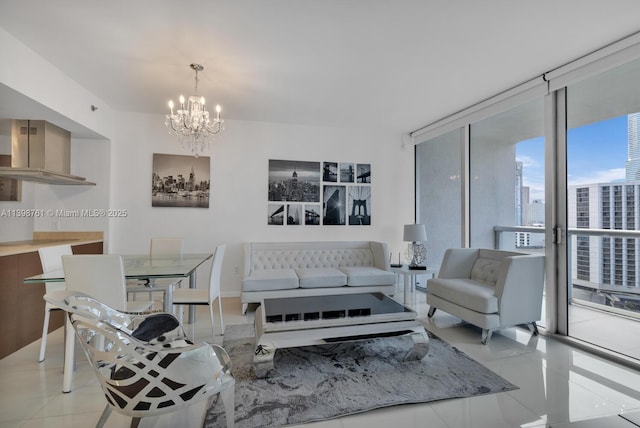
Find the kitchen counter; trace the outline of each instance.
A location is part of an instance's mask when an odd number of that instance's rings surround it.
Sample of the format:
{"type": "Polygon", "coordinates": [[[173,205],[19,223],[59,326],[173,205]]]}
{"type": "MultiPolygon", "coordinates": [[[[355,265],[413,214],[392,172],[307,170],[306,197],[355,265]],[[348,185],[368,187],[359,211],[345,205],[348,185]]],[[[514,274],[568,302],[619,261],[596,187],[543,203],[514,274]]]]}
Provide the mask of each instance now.
{"type": "MultiPolygon", "coordinates": [[[[47,246],[70,243],[74,254],[103,254],[103,232],[34,232],[31,240],[4,242],[0,242],[0,338],[0,359],[33,342],[41,337],[43,325],[45,303],[42,297],[45,293],[45,283],[24,284],[24,278],[42,273],[42,269],[38,249],[47,246]]],[[[62,311],[52,311],[49,323],[49,332],[62,326],[64,319],[62,311]]]]}
{"type": "Polygon", "coordinates": [[[66,244],[75,245],[89,244],[103,241],[103,232],[33,232],[33,240],[5,242],[0,242],[0,256],[4,256],[36,252],[39,248],[47,246],[66,244]]]}

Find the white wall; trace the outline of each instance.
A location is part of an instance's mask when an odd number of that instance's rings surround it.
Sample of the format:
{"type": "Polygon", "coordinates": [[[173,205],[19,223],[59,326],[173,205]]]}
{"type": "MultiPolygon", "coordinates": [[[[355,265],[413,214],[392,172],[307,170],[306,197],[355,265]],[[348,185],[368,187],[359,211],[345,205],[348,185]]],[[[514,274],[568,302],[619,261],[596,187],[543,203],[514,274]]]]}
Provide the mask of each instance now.
{"type": "MultiPolygon", "coordinates": [[[[65,128],[64,123],[72,122],[92,130],[94,135],[99,134],[109,137],[113,114],[107,105],[1,28],[0,29],[0,48],[6,58],[12,61],[0,61],[0,84],[4,94],[11,94],[11,100],[0,98],[0,112],[9,116],[2,119],[13,119],[10,112],[20,111],[20,119],[28,118],[48,120],[65,128]],[[100,106],[98,112],[92,112],[89,107],[93,104],[100,106]],[[5,86],[11,90],[6,92],[5,86]]],[[[20,202],[0,202],[0,210],[19,210],[45,209],[45,216],[40,218],[0,217],[0,241],[30,240],[33,231],[62,230],[101,230],[107,233],[108,221],[104,219],[57,218],[46,214],[46,210],[61,208],[70,210],[79,209],[107,208],[109,201],[109,144],[107,140],[82,140],[74,137],[72,132],[71,173],[99,183],[96,187],[56,186],[26,182],[22,182],[22,197],[20,202]]],[[[10,135],[0,135],[0,151],[7,154],[10,150],[10,135]]]]}
{"type": "Polygon", "coordinates": [[[39,231],[103,231],[107,237],[110,181],[110,142],[103,140],[72,140],[71,147],[72,174],[84,177],[88,180],[97,184],[93,186],[57,185],[38,184],[34,185],[35,197],[35,208],[43,209],[46,216],[35,219],[34,230],[39,231]]]}
{"type": "MultiPolygon", "coordinates": [[[[188,154],[167,131],[161,115],[123,114],[112,145],[111,208],[128,210],[127,218],[110,219],[110,253],[148,252],[149,239],[153,237],[184,237],[186,252],[211,251],[218,244],[224,242],[228,244],[223,270],[223,295],[238,295],[240,291],[240,273],[242,269],[242,243],[250,241],[361,240],[380,240],[388,243],[392,252],[403,251],[402,225],[413,221],[413,148],[402,150],[400,135],[354,130],[226,120],[226,130],[211,146],[208,154],[211,158],[210,208],[167,208],[151,207],[152,153],[188,154]],[[372,226],[267,226],[267,188],[269,159],[370,163],[372,170],[372,226]]],[[[207,275],[199,275],[201,287],[207,275]]]]}
{"type": "MultiPolygon", "coordinates": [[[[22,183],[20,193],[20,201],[0,201],[0,242],[4,242],[17,241],[31,238],[35,220],[31,217],[18,217],[14,215],[21,210],[31,210],[34,206],[34,200],[33,183],[22,183]]],[[[0,154],[11,154],[11,136],[0,133],[0,154]]]]}
{"type": "MultiPolygon", "coordinates": [[[[402,149],[400,135],[378,132],[227,120],[225,132],[211,148],[211,193],[210,208],[151,208],[151,187],[152,153],[187,154],[167,132],[163,116],[116,112],[5,31],[0,28],[0,46],[12,62],[0,62],[0,84],[26,96],[43,108],[38,111],[54,112],[57,119],[71,120],[106,138],[94,141],[77,141],[73,143],[71,172],[96,182],[99,186],[86,188],[35,187],[41,184],[23,183],[23,201],[18,205],[25,208],[68,209],[98,208],[127,209],[126,218],[58,220],[44,219],[33,221],[0,221],[0,241],[30,239],[33,228],[44,230],[71,230],[105,228],[108,253],[133,253],[148,251],[150,237],[175,236],[184,237],[186,252],[210,251],[222,241],[229,244],[223,267],[223,294],[236,296],[240,290],[240,274],[234,272],[242,266],[242,243],[247,241],[360,240],[378,240],[387,242],[393,252],[404,251],[402,224],[412,223],[414,217],[413,148],[402,149]],[[268,159],[370,163],[372,168],[372,226],[266,226],[268,159]],[[88,108],[93,103],[101,108],[95,113],[88,108]],[[17,238],[7,239],[15,231],[17,238]]],[[[205,279],[207,275],[199,275],[199,287],[205,279]]]]}
{"type": "Polygon", "coordinates": [[[32,232],[34,229],[34,217],[27,217],[17,216],[18,213],[32,212],[35,200],[34,189],[35,183],[23,182],[21,186],[21,196],[20,201],[0,201],[0,242],[5,242],[18,241],[32,239],[32,232]]]}
{"type": "Polygon", "coordinates": [[[78,217],[65,215],[60,211],[91,210],[109,209],[110,146],[108,141],[100,140],[71,140],[71,174],[86,177],[88,181],[96,182],[96,186],[54,185],[22,181],[21,200],[17,202],[0,202],[0,242],[28,240],[32,239],[33,231],[103,231],[106,238],[108,231],[108,217],[100,215],[96,216],[89,216],[82,214],[78,217]],[[38,217],[16,217],[16,211],[27,213],[38,214],[38,217]]]}
{"type": "MultiPolygon", "coordinates": [[[[0,27],[0,51],[3,55],[4,60],[0,62],[0,83],[23,95],[37,104],[33,108],[39,112],[49,112],[53,114],[51,118],[20,117],[34,119],[47,119],[57,125],[65,128],[64,122],[68,119],[105,137],[110,138],[112,119],[112,110],[100,99],[76,82],[0,27]],[[93,112],[90,108],[91,104],[99,107],[99,111],[93,112]]],[[[18,107],[0,105],[0,111],[9,111],[18,107]]],[[[4,117],[11,119],[16,117],[4,117]]]]}

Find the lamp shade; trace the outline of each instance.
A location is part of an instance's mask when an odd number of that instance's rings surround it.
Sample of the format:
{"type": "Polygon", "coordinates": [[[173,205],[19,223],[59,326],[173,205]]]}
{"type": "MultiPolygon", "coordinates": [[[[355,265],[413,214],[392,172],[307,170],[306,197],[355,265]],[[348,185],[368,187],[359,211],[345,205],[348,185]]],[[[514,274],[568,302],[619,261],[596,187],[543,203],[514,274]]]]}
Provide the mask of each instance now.
{"type": "Polygon", "coordinates": [[[405,241],[412,242],[427,241],[426,229],[424,224],[410,224],[408,225],[404,225],[404,229],[403,240],[405,241]]]}

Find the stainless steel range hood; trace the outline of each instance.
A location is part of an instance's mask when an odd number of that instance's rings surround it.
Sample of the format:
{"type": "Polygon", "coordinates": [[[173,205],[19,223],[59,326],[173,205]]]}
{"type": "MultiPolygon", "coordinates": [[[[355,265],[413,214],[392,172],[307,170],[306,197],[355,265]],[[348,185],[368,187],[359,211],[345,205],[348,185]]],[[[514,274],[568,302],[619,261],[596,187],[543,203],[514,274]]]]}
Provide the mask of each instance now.
{"type": "Polygon", "coordinates": [[[50,184],[73,185],[96,185],[82,177],[75,176],[70,174],[70,132],[43,120],[12,120],[12,127],[11,137],[12,145],[11,152],[12,167],[0,167],[0,176],[19,180],[50,184]]]}

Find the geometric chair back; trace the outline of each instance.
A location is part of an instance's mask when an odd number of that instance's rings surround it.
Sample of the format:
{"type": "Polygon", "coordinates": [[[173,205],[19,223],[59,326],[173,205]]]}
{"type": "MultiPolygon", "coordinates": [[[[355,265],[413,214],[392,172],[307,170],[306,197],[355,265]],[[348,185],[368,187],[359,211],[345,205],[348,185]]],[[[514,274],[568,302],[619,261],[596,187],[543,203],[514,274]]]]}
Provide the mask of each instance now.
{"type": "Polygon", "coordinates": [[[107,405],[97,426],[102,426],[108,418],[111,410],[132,417],[132,426],[136,427],[142,417],[159,415],[190,406],[196,402],[220,393],[224,404],[228,427],[234,427],[234,379],[231,373],[231,362],[225,350],[219,346],[205,343],[193,344],[189,341],[177,319],[171,314],[161,313],[146,315],[133,315],[120,312],[83,293],[67,292],[62,295],[49,296],[52,302],[68,312],[69,318],[81,345],[95,372],[107,400],[107,405]]]}

